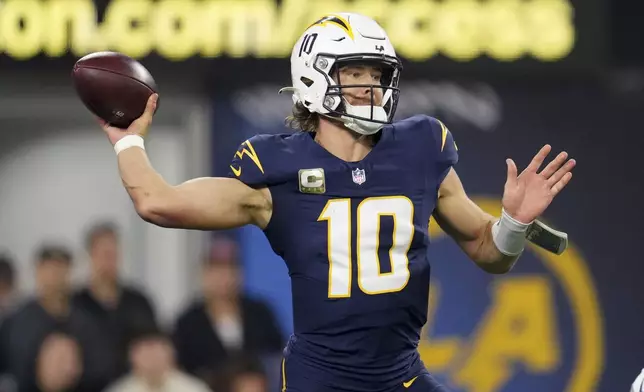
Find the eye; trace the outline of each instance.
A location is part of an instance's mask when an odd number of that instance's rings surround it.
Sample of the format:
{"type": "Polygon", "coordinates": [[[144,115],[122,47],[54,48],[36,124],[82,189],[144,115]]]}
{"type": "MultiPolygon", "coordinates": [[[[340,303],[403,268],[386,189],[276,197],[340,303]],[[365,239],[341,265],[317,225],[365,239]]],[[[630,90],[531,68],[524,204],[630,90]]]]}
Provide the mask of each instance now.
{"type": "Polygon", "coordinates": [[[359,72],[353,72],[352,75],[352,77],[357,79],[361,77],[361,73],[359,72]]]}

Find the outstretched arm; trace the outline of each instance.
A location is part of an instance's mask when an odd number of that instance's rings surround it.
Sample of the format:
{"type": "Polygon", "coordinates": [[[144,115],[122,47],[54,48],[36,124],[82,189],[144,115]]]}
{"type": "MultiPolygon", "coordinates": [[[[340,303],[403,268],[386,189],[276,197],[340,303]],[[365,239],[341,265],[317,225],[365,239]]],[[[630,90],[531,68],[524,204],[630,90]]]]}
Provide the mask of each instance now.
{"type": "Polygon", "coordinates": [[[451,236],[468,256],[472,260],[481,268],[487,272],[501,274],[509,271],[519,255],[505,255],[498,250],[492,238],[492,227],[498,218],[488,214],[481,209],[468,197],[458,176],[452,168],[441,185],[436,208],[433,215],[439,225],[447,234],[451,236]]]}
{"type": "Polygon", "coordinates": [[[442,228],[455,239],[464,251],[478,266],[490,273],[505,273],[510,270],[524,249],[525,241],[525,233],[531,223],[544,211],[554,198],[568,183],[572,177],[571,171],[576,163],[573,159],[567,160],[568,154],[563,151],[538,174],[538,170],[551,150],[550,146],[546,144],[539,152],[525,170],[518,177],[515,163],[511,160],[507,160],[508,170],[503,199],[503,213],[501,218],[493,217],[485,212],[469,199],[455,171],[451,169],[440,186],[438,199],[434,217],[442,228]]]}
{"type": "Polygon", "coordinates": [[[149,100],[144,114],[126,130],[114,128],[101,121],[101,126],[114,146],[118,156],[118,165],[123,184],[131,198],[138,214],[148,222],[164,227],[207,230],[234,228],[248,224],[254,224],[262,228],[267,224],[271,213],[271,201],[270,192],[266,189],[254,189],[235,179],[223,178],[200,178],[191,180],[177,186],[169,185],[152,166],[143,147],[143,139],[151,123],[156,106],[157,96],[153,95],[149,100]]]}

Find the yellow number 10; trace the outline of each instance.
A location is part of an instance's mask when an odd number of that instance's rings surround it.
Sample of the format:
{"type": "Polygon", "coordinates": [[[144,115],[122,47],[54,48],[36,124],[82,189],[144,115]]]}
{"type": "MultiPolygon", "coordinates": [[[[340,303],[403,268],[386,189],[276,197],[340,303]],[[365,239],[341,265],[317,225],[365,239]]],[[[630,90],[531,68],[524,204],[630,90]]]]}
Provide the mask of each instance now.
{"type": "MultiPolygon", "coordinates": [[[[373,295],[400,291],[406,286],[410,276],[408,254],[414,233],[413,217],[414,207],[411,200],[403,196],[394,197],[374,197],[364,199],[357,208],[356,246],[358,286],[364,293],[373,295]],[[382,216],[391,216],[394,222],[392,247],[388,250],[391,264],[391,272],[381,273],[380,268],[379,251],[380,221],[382,216]]],[[[328,201],[317,221],[327,221],[329,275],[328,298],[346,298],[351,296],[352,266],[351,239],[351,199],[335,199],[328,201]]]]}

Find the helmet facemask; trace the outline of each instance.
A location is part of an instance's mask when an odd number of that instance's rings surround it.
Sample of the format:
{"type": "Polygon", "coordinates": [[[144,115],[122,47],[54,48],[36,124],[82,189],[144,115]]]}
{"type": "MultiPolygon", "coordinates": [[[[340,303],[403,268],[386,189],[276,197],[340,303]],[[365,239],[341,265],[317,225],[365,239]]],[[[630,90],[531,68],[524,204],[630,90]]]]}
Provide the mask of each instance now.
{"type": "Polygon", "coordinates": [[[322,106],[328,113],[326,115],[342,122],[346,127],[359,134],[370,135],[379,131],[384,125],[392,123],[396,110],[399,98],[399,93],[398,83],[402,66],[397,58],[392,56],[369,54],[334,55],[323,53],[319,53],[312,67],[317,71],[324,75],[328,85],[323,99],[322,106]],[[376,67],[381,71],[380,85],[370,84],[341,84],[339,71],[342,67],[360,65],[376,67]],[[365,88],[369,89],[370,103],[363,105],[351,105],[346,98],[344,89],[365,88]],[[376,102],[380,91],[382,95],[381,102],[376,102]],[[331,76],[335,74],[337,81],[331,76]]]}

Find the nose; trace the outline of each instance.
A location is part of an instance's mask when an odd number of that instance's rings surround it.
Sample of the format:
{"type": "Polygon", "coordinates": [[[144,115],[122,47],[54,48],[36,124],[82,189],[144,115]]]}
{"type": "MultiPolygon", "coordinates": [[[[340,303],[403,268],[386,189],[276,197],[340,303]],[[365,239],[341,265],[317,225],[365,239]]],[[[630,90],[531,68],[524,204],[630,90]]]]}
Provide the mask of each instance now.
{"type": "Polygon", "coordinates": [[[373,84],[371,78],[367,76],[368,77],[363,77],[359,79],[356,83],[357,84],[366,85],[363,87],[359,87],[356,89],[358,94],[358,98],[365,99],[370,101],[372,96],[373,91],[373,87],[368,87],[373,84]]]}
{"type": "Polygon", "coordinates": [[[353,91],[355,92],[347,94],[351,98],[350,102],[354,105],[367,105],[371,104],[372,98],[371,90],[368,88],[363,88],[361,87],[353,91]]]}
{"type": "Polygon", "coordinates": [[[370,88],[368,87],[360,87],[356,96],[356,98],[362,102],[363,100],[364,102],[365,103],[370,103],[372,94],[370,88]]]}

